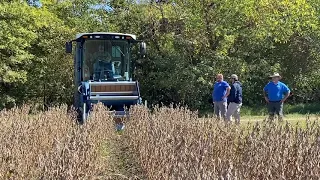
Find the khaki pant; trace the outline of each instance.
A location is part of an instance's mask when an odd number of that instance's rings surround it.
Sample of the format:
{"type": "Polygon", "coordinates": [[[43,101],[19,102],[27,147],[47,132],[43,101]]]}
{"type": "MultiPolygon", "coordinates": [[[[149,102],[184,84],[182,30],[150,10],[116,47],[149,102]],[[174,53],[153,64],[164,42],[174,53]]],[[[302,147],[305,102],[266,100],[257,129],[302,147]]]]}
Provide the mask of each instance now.
{"type": "Polygon", "coordinates": [[[227,115],[227,119],[230,123],[231,121],[231,116],[235,116],[234,117],[236,123],[240,123],[240,109],[242,105],[242,103],[238,104],[233,102],[230,102],[227,110],[226,117],[227,115]]]}
{"type": "Polygon", "coordinates": [[[227,104],[227,102],[221,101],[217,102],[214,102],[214,112],[218,119],[220,120],[221,118],[222,115],[223,120],[226,120],[227,104]]]}

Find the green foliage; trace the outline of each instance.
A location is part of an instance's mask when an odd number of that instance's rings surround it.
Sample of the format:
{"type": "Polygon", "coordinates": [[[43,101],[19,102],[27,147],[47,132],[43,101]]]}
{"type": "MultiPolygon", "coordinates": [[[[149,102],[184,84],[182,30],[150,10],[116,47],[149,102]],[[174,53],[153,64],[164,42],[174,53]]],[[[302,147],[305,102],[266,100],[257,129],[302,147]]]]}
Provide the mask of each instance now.
{"type": "Polygon", "coordinates": [[[211,108],[208,102],[211,94],[213,79],[216,73],[222,73],[227,76],[233,73],[238,74],[243,84],[244,92],[244,104],[251,106],[263,103],[262,88],[268,81],[267,77],[271,73],[276,71],[282,74],[285,81],[293,91],[292,103],[301,103],[312,102],[320,100],[320,92],[318,88],[320,84],[319,59],[320,34],[319,25],[320,5],[318,1],[293,0],[295,1],[281,0],[277,1],[273,0],[213,1],[206,0],[170,1],[159,3],[152,1],[134,1],[114,0],[110,1],[88,0],[68,0],[64,1],[42,0],[40,8],[16,1],[0,3],[0,33],[1,37],[0,42],[0,108],[28,102],[43,103],[50,105],[71,102],[72,92],[73,61],[71,56],[64,54],[64,42],[71,39],[80,32],[108,31],[137,34],[138,38],[146,41],[148,45],[148,55],[146,59],[137,59],[136,77],[140,81],[143,98],[154,104],[182,103],[194,109],[206,110],[211,108]],[[108,11],[102,8],[91,8],[96,5],[103,7],[109,6],[112,10],[108,11]]]}
{"type": "Polygon", "coordinates": [[[262,92],[263,86],[268,82],[267,78],[269,74],[276,71],[281,73],[284,77],[284,81],[289,84],[295,94],[294,102],[314,101],[318,98],[317,94],[312,93],[319,84],[319,80],[313,80],[309,77],[318,76],[319,72],[318,29],[319,22],[316,9],[318,4],[301,1],[253,1],[248,0],[240,2],[234,1],[212,1],[187,1],[164,4],[151,3],[147,5],[131,5],[128,15],[130,18],[128,22],[119,24],[121,31],[128,31],[128,25],[131,21],[130,31],[139,34],[147,41],[150,48],[149,59],[143,61],[140,77],[145,97],[150,101],[156,103],[162,102],[166,104],[173,102],[183,102],[196,109],[205,109],[210,107],[206,103],[210,96],[213,77],[218,73],[230,74],[235,72],[239,75],[244,86],[244,98],[245,104],[252,105],[263,103],[262,92]],[[180,33],[176,33],[174,26],[177,19],[182,19],[184,27],[180,33]],[[165,18],[167,24],[161,24],[165,18]],[[139,12],[145,15],[136,16],[139,12]]]}

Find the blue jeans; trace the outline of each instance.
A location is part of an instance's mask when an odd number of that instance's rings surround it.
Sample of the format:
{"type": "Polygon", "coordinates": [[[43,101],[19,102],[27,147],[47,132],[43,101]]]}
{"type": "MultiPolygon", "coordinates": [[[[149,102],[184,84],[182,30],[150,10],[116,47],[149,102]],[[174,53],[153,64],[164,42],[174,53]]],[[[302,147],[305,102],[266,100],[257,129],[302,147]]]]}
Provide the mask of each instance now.
{"type": "Polygon", "coordinates": [[[282,121],[283,115],[283,103],[280,101],[269,101],[268,106],[269,119],[272,120],[273,120],[275,115],[278,115],[280,121],[281,119],[282,121]]]}

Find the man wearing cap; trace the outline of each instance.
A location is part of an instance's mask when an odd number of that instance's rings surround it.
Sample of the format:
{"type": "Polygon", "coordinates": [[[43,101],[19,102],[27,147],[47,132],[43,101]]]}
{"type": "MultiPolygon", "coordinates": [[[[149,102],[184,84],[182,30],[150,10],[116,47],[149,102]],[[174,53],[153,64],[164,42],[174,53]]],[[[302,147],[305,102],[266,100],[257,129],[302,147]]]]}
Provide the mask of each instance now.
{"type": "Polygon", "coordinates": [[[265,99],[268,104],[269,120],[273,120],[274,119],[274,115],[277,114],[279,118],[280,122],[283,118],[283,104],[290,94],[290,89],[284,83],[280,82],[281,76],[278,74],[280,73],[275,73],[271,76],[270,76],[272,79],[264,88],[263,92],[264,96],[265,99]]]}
{"type": "Polygon", "coordinates": [[[214,85],[214,89],[213,90],[212,95],[214,106],[214,110],[215,114],[220,121],[221,117],[222,116],[224,120],[226,120],[227,104],[227,98],[230,92],[230,88],[231,89],[229,85],[226,81],[223,80],[223,76],[222,74],[218,74],[216,77],[216,81],[214,85]]]}
{"type": "Polygon", "coordinates": [[[228,97],[228,101],[229,103],[227,111],[227,118],[228,122],[231,122],[231,116],[233,115],[235,119],[235,121],[238,125],[240,122],[240,109],[242,105],[242,84],[239,82],[238,77],[236,74],[232,74],[230,77],[231,81],[231,88],[230,93],[228,97]]]}

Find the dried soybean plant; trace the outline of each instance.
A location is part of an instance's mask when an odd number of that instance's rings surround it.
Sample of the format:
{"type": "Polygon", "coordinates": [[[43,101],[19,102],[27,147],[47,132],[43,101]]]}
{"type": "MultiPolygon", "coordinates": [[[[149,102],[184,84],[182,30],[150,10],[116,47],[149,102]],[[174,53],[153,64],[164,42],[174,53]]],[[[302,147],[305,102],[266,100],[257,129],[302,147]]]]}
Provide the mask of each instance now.
{"type": "Polygon", "coordinates": [[[67,107],[53,108],[48,111],[39,113],[34,115],[29,115],[29,107],[17,108],[10,110],[3,110],[0,115],[0,179],[92,179],[102,177],[106,180],[107,175],[105,174],[109,165],[104,152],[104,143],[108,142],[113,135],[113,123],[112,118],[108,116],[103,106],[98,105],[91,114],[91,117],[85,125],[81,126],[78,125],[73,115],[67,112],[67,107]]]}
{"type": "Polygon", "coordinates": [[[138,161],[148,179],[188,179],[193,180],[197,179],[201,180],[212,179],[317,179],[320,175],[320,128],[317,122],[308,122],[307,127],[302,129],[297,126],[292,126],[287,123],[282,124],[265,122],[245,126],[229,125],[214,119],[198,119],[196,113],[191,112],[184,108],[157,108],[151,113],[148,109],[138,106],[132,109],[132,116],[125,132],[125,135],[131,147],[131,153],[135,154],[138,161]]]}

